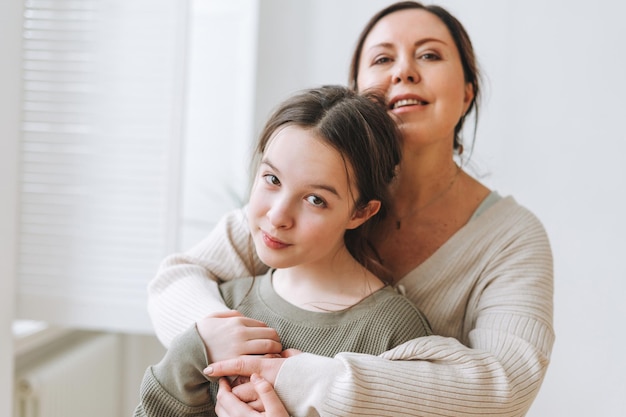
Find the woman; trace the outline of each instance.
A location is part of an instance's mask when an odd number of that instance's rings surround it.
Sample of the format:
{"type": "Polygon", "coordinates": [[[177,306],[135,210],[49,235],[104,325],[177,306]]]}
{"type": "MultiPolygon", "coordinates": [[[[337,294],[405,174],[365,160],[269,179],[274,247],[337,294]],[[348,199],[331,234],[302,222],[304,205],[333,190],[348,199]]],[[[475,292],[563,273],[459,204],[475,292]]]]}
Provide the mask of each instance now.
{"type": "MultiPolygon", "coordinates": [[[[206,373],[212,376],[231,374],[235,366],[241,374],[257,373],[272,384],[291,414],[354,415],[497,415],[518,416],[526,414],[543,381],[554,340],[552,324],[553,286],[552,254],[544,228],[534,215],[508,197],[502,198],[455,165],[454,156],[464,151],[460,136],[466,115],[475,111],[479,91],[479,76],[471,43],[461,24],[442,8],[404,1],[387,7],[373,17],[359,39],[352,63],[351,85],[358,90],[377,89],[385,93],[391,113],[397,117],[403,136],[403,156],[397,180],[392,189],[394,205],[392,214],[370,238],[383,264],[391,270],[396,282],[427,316],[435,335],[417,339],[376,357],[343,353],[328,359],[305,353],[286,359],[246,358],[212,364],[206,373]]],[[[242,245],[248,231],[237,229],[227,217],[205,241],[187,254],[168,257],[150,288],[150,309],[159,337],[165,341],[189,323],[217,309],[211,276],[228,279],[239,275],[243,258],[250,256],[242,245]],[[188,303],[193,297],[197,303],[194,307],[188,303]]],[[[250,391],[242,388],[239,395],[247,400],[250,391]]]]}

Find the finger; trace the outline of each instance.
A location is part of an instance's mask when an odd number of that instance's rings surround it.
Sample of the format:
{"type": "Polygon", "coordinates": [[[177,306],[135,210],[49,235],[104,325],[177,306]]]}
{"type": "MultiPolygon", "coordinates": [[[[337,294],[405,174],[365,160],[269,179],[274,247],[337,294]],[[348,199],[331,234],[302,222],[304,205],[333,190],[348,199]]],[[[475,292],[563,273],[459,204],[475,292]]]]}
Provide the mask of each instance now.
{"type": "Polygon", "coordinates": [[[236,377],[231,382],[231,390],[236,387],[240,385],[248,383],[250,381],[248,377],[242,376],[240,375],[236,377]]]}
{"type": "Polygon", "coordinates": [[[249,376],[253,373],[261,373],[261,367],[260,358],[249,356],[241,356],[237,358],[216,362],[204,369],[203,374],[213,377],[217,377],[237,375],[249,376]]]}
{"type": "Polygon", "coordinates": [[[218,391],[218,396],[219,394],[220,393],[231,393],[232,391],[230,384],[227,378],[219,378],[218,383],[219,386],[218,391]]]}
{"type": "Polygon", "coordinates": [[[289,349],[287,349],[281,352],[281,357],[286,358],[288,358],[302,353],[303,352],[297,349],[291,348],[289,349]]]}
{"type": "Polygon", "coordinates": [[[282,365],[286,359],[282,358],[264,358],[261,356],[239,356],[239,357],[213,363],[203,370],[204,374],[210,377],[217,377],[233,375],[240,375],[248,377],[253,373],[256,373],[271,383],[274,383],[282,365]]]}
{"type": "Polygon", "coordinates": [[[235,395],[242,401],[248,403],[253,402],[259,398],[259,396],[253,384],[249,381],[243,384],[231,387],[231,392],[235,395]]]}
{"type": "Polygon", "coordinates": [[[244,326],[249,327],[254,327],[265,328],[272,329],[267,326],[267,324],[261,321],[252,318],[242,316],[242,317],[238,318],[238,319],[244,326]]]}
{"type": "Polygon", "coordinates": [[[275,341],[280,343],[280,339],[275,329],[268,327],[262,327],[247,326],[239,328],[237,335],[242,339],[248,340],[255,339],[266,339],[275,341]]]}
{"type": "Polygon", "coordinates": [[[247,342],[245,344],[244,350],[250,354],[262,355],[267,354],[278,355],[279,358],[282,351],[282,344],[278,341],[267,339],[256,339],[254,340],[250,340],[247,342]]]}
{"type": "Polygon", "coordinates": [[[250,407],[256,411],[260,412],[264,412],[265,410],[264,404],[260,398],[253,384],[248,381],[247,383],[240,385],[234,386],[236,385],[231,386],[232,393],[238,397],[242,401],[246,403],[250,407]]]}
{"type": "MultiPolygon", "coordinates": [[[[280,353],[282,350],[282,345],[278,342],[271,340],[263,339],[265,340],[254,340],[240,341],[236,348],[229,349],[234,356],[249,355],[263,355],[268,354],[280,357],[280,353]]],[[[215,362],[222,360],[227,358],[216,358],[215,362]]]]}
{"type": "Polygon", "coordinates": [[[244,402],[238,399],[232,392],[228,381],[224,378],[220,378],[219,383],[219,388],[216,399],[215,412],[218,417],[227,417],[250,416],[256,415],[253,409],[244,402]]]}
{"type": "Polygon", "coordinates": [[[228,310],[226,311],[218,312],[207,315],[206,318],[222,318],[239,317],[243,317],[241,313],[236,310],[228,310]]]}
{"type": "Polygon", "coordinates": [[[226,310],[228,311],[223,311],[210,314],[205,317],[205,319],[220,318],[238,318],[243,325],[249,327],[262,327],[267,328],[267,326],[264,322],[244,316],[240,312],[236,310],[226,310]]]}
{"type": "Polygon", "coordinates": [[[289,416],[285,408],[273,387],[268,381],[256,374],[252,374],[251,380],[258,395],[264,406],[265,412],[267,416],[278,417],[287,417],[289,416]]]}

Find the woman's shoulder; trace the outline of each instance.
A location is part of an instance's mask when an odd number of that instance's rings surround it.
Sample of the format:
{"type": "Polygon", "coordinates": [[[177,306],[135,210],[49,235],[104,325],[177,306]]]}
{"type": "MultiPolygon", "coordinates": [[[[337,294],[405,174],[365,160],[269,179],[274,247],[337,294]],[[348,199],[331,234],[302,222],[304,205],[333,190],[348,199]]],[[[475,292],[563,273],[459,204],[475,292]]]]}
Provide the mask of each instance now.
{"type": "Polygon", "coordinates": [[[529,209],[525,206],[519,203],[512,195],[502,196],[496,191],[492,191],[478,207],[471,220],[482,220],[488,222],[492,222],[497,219],[509,223],[519,224],[521,222],[534,222],[541,223],[538,217],[529,209]]]}
{"type": "Polygon", "coordinates": [[[549,247],[549,241],[546,229],[538,216],[525,206],[521,204],[511,195],[501,196],[494,191],[489,196],[481,212],[468,223],[459,237],[464,237],[460,241],[471,241],[480,248],[486,245],[490,247],[503,245],[508,246],[514,241],[525,246],[549,247]],[[478,245],[477,240],[484,242],[478,245]]]}

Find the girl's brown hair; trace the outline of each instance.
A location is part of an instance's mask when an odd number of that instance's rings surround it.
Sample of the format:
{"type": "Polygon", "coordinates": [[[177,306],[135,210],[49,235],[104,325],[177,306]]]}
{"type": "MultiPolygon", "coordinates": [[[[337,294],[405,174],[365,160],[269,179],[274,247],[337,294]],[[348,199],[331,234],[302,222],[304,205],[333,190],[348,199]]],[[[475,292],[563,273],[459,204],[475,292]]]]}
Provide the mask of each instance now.
{"type": "Polygon", "coordinates": [[[396,168],[401,158],[400,134],[397,125],[387,112],[384,99],[373,92],[359,93],[342,86],[323,86],[323,87],[305,90],[287,99],[276,109],[267,122],[259,138],[256,149],[257,156],[262,155],[270,141],[278,130],[285,126],[290,125],[313,130],[328,144],[340,153],[346,165],[346,174],[350,175],[349,167],[351,167],[357,189],[355,195],[359,195],[355,202],[355,210],[363,209],[370,200],[378,200],[382,203],[378,214],[356,229],[347,230],[344,237],[347,248],[354,258],[382,279],[389,282],[390,276],[386,269],[380,265],[366,237],[370,229],[387,214],[390,199],[389,186],[395,176],[396,168]]]}

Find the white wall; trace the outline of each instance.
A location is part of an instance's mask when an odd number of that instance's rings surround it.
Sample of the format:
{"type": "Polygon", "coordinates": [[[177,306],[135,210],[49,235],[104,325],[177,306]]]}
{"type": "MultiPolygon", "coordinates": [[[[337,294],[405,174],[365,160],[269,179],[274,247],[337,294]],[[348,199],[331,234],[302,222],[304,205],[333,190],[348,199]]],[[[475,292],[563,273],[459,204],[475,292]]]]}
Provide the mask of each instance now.
{"type": "Polygon", "coordinates": [[[12,196],[16,195],[17,185],[17,137],[19,130],[19,109],[14,105],[16,97],[19,93],[19,86],[14,80],[19,79],[21,44],[20,40],[21,30],[21,5],[17,2],[0,2],[0,26],[2,34],[0,38],[0,105],[0,415],[7,416],[12,413],[13,371],[13,349],[12,322],[14,314],[14,301],[15,287],[13,279],[15,273],[17,204],[12,196]]]}
{"type": "MultiPolygon", "coordinates": [[[[477,138],[475,158],[477,172],[485,183],[504,194],[510,194],[537,214],[545,225],[551,238],[555,259],[555,326],[557,338],[548,375],[529,416],[534,417],[562,415],[573,417],[594,415],[608,417],[626,415],[626,360],[621,354],[626,304],[622,300],[626,294],[626,266],[622,261],[626,237],[626,199],[622,194],[626,188],[626,135],[622,126],[626,111],[626,27],[622,21],[626,13],[626,4],[607,0],[591,3],[580,0],[566,1],[443,0],[436,3],[449,9],[464,23],[472,38],[486,78],[486,94],[477,138]]],[[[257,110],[257,128],[272,107],[287,94],[295,90],[319,84],[346,83],[350,54],[361,28],[373,13],[391,2],[378,0],[311,0],[294,2],[287,0],[263,0],[261,10],[257,110]]]]}

